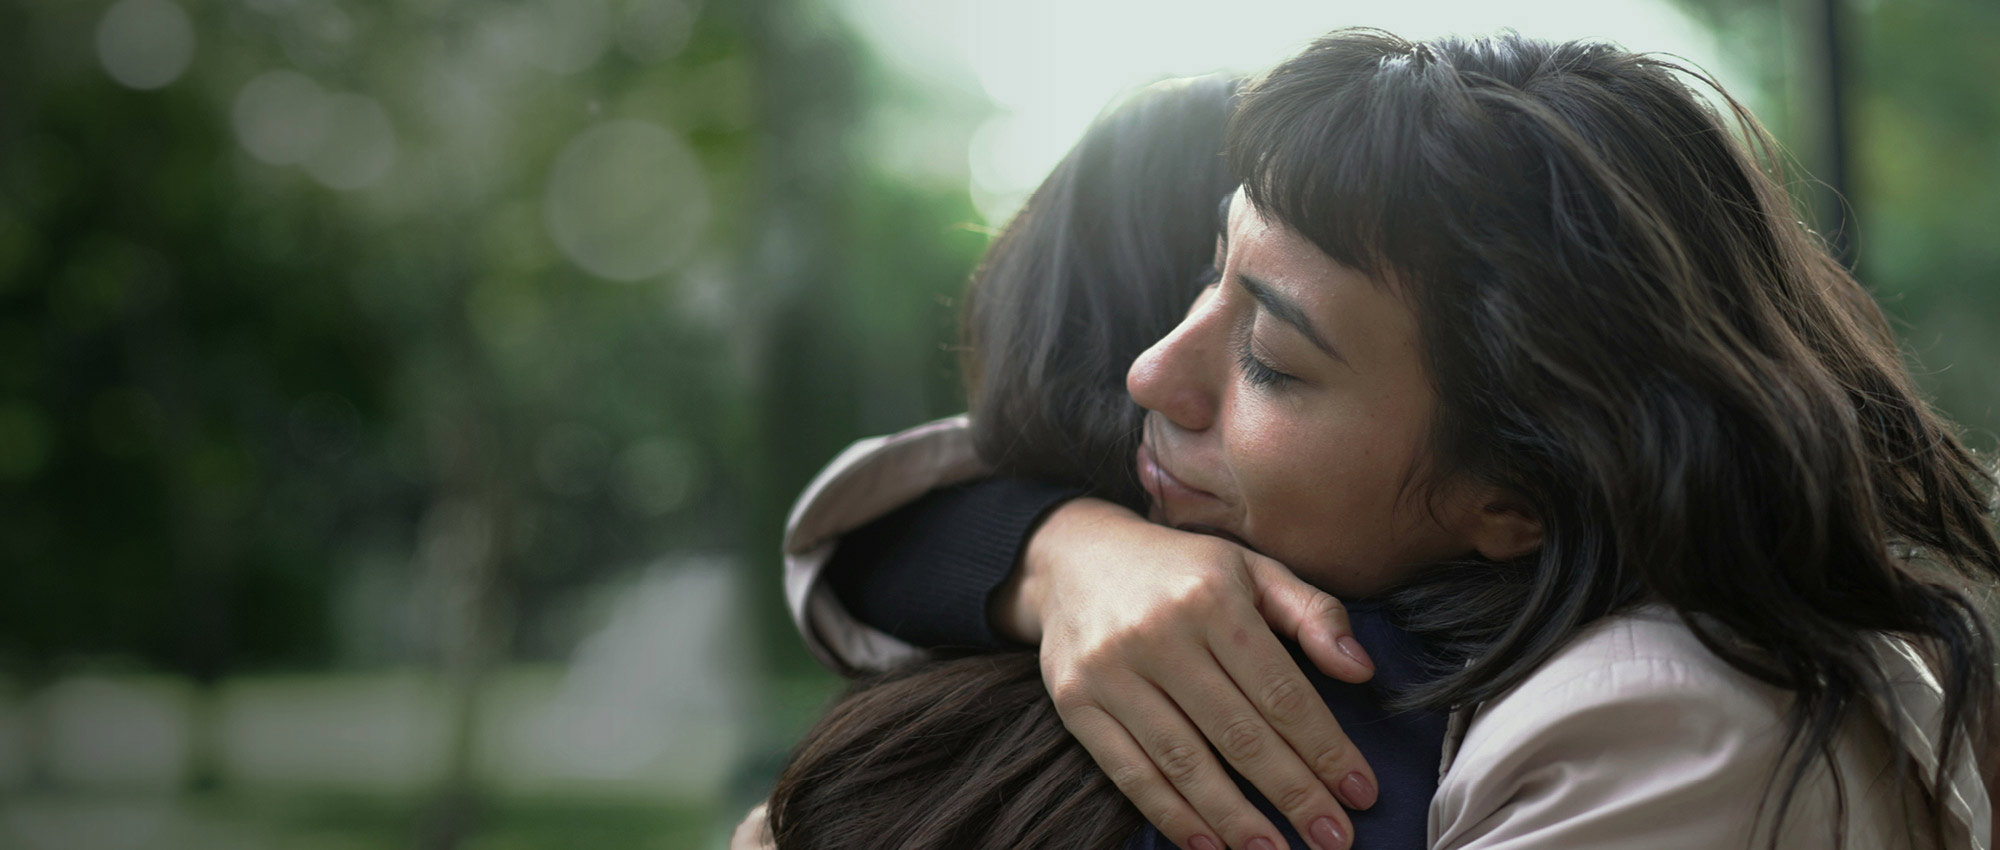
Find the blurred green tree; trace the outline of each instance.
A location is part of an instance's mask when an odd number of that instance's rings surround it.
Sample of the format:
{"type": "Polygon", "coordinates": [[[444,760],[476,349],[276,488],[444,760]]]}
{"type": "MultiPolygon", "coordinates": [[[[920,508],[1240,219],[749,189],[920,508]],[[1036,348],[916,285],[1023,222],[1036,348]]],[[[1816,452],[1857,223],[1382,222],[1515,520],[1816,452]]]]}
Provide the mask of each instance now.
{"type": "MultiPolygon", "coordinates": [[[[575,593],[673,551],[727,554],[755,574],[764,619],[778,628],[774,540],[791,493],[843,441],[956,409],[950,299],[984,244],[962,180],[910,180],[867,156],[870,107],[888,100],[928,104],[940,94],[873,65],[837,17],[812,0],[700,5],[692,0],[440,2],[362,7],[320,3],[177,7],[162,0],[79,5],[42,0],[0,13],[0,526],[12,562],[0,575],[0,663],[35,680],[81,658],[128,658],[209,681],[236,669],[559,656],[573,643],[575,593]],[[157,40],[128,43],[115,19],[135,8],[188,21],[192,59],[157,85],[143,78],[157,40]]],[[[938,108],[971,127],[981,105],[938,108]]]]}
{"type": "Polygon", "coordinates": [[[1991,452],[2000,442],[2000,251],[2000,101],[1989,82],[2000,75],[2000,55],[1984,46],[2000,27],[2000,5],[1946,0],[1882,3],[1847,0],[1766,0],[1744,4],[1725,0],[1680,0],[1714,29],[1731,53],[1744,58],[1762,82],[1763,118],[1806,172],[1794,179],[1793,190],[1828,236],[1841,219],[1836,206],[1845,205],[1856,272],[1903,325],[1898,328],[1916,364],[1919,380],[1947,413],[1966,428],[1973,444],[1991,452]],[[1844,138],[1846,183],[1838,196],[1821,182],[1842,171],[1833,163],[1832,133],[1844,138]],[[1843,89],[1844,114],[1831,117],[1825,104],[1829,84],[1843,89]]]}

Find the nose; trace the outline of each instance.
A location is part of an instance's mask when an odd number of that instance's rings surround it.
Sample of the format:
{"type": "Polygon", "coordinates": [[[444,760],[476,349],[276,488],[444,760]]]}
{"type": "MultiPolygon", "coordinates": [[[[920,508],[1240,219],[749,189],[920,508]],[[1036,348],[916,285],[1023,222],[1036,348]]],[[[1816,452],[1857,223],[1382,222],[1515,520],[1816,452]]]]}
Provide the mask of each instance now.
{"type": "Polygon", "coordinates": [[[1127,372],[1127,391],[1139,406],[1159,414],[1183,430],[1202,431],[1213,425],[1220,402],[1222,385],[1217,376],[1226,378],[1227,360],[1225,298],[1220,292],[1205,292],[1185,319],[1170,333],[1140,355],[1127,372]]]}

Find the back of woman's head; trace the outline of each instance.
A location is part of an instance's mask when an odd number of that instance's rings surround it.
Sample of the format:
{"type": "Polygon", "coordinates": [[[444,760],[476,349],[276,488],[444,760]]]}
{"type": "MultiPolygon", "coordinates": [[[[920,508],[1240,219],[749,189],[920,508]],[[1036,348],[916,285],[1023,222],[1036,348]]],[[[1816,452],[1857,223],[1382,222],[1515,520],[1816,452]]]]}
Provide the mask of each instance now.
{"type": "Polygon", "coordinates": [[[1377,31],[1345,31],[1327,37],[1246,89],[1228,131],[1232,163],[1251,201],[1345,264],[1369,273],[1413,305],[1439,402],[1425,484],[1463,475],[1507,487],[1532,505],[1544,527],[1542,550],[1514,564],[1448,565],[1404,592],[1419,625],[1465,636],[1468,666],[1439,680],[1424,696],[1443,705],[1490,699],[1529,674],[1585,622],[1639,601],[1666,601],[1730,663],[1795,692],[1792,789],[1811,756],[1823,751],[1852,704],[1885,685],[1867,644],[1872,633],[1904,634],[1940,657],[1950,718],[1980,730],[1992,695],[1992,649],[1984,626],[1958,585],[2000,574],[2000,551],[1986,517],[1989,477],[1914,388],[1880,308],[1802,224],[1776,175],[1769,141],[1746,112],[1704,76],[1666,61],[1595,43],[1550,44],[1515,36],[1411,43],[1377,31]],[[1931,570],[1898,551],[1919,546],[1931,570]],[[1690,84],[1714,91],[1720,114],[1690,84]]]}
{"type": "MultiPolygon", "coordinates": [[[[1138,415],[1123,387],[1123,372],[1137,354],[1173,327],[1204,283],[1217,229],[1216,205],[1233,185],[1219,151],[1234,79],[1206,78],[1158,83],[1103,115],[1087,132],[994,243],[968,291],[965,319],[965,367],[978,449],[1001,472],[1071,484],[1136,505],[1142,497],[1130,473],[1138,415]]],[[[1035,654],[1019,653],[918,663],[856,684],[807,735],[773,792],[768,815],[780,850],[855,848],[1112,848],[1145,823],[1065,729],[1042,684],[1035,654]]]]}
{"type": "Polygon", "coordinates": [[[908,850],[1107,848],[1118,846],[1143,825],[1143,820],[1064,728],[1042,684],[1038,658],[1032,651],[916,663],[858,682],[808,734],[773,794],[768,815],[777,847],[787,850],[847,850],[901,848],[908,850]]]}
{"type": "Polygon", "coordinates": [[[1005,473],[1088,488],[1106,498],[1136,507],[1144,497],[1131,469],[1140,413],[1125,391],[1124,373],[1135,357],[1173,328],[1205,282],[1219,225],[1218,203],[1235,186],[1220,150],[1224,127],[1238,80],[1223,76],[1166,81],[1144,90],[1101,117],[1044,182],[988,252],[967,293],[962,332],[975,442],[984,457],[1005,473]]]}

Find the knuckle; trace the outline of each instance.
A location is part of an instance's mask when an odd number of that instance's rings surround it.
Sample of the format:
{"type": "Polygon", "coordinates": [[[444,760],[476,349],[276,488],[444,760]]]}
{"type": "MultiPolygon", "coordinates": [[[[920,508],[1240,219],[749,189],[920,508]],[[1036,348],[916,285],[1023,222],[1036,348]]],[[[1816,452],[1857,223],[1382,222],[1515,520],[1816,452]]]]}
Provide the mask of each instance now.
{"type": "Polygon", "coordinates": [[[1252,565],[1246,557],[1249,553],[1233,544],[1215,540],[1216,552],[1213,558],[1214,567],[1205,573],[1217,591],[1229,594],[1246,594],[1251,592],[1257,584],[1252,565]]]}
{"type": "Polygon", "coordinates": [[[1189,744],[1182,743],[1172,745],[1159,752],[1156,762],[1161,772],[1169,781],[1178,786],[1186,785],[1199,774],[1203,761],[1201,749],[1189,744]]]}
{"type": "Polygon", "coordinates": [[[1111,665],[1122,642],[1120,634],[1100,635],[1090,643],[1074,650],[1063,665],[1065,670],[1077,670],[1102,669],[1111,665]]]}
{"type": "MultiPolygon", "coordinates": [[[[1279,673],[1266,682],[1263,695],[1265,710],[1274,722],[1288,726],[1304,720],[1309,706],[1307,687],[1298,677],[1279,673]]],[[[1314,691],[1310,696],[1314,701],[1319,697],[1314,691]]]]}
{"type": "Polygon", "coordinates": [[[1218,551],[1206,557],[1207,566],[1192,575],[1184,588],[1189,599],[1207,604],[1218,604],[1243,596],[1252,583],[1239,562],[1230,562],[1221,557],[1222,552],[1218,551]]]}
{"type": "Polygon", "coordinates": [[[1265,828],[1266,819],[1245,801],[1238,805],[1231,806],[1217,816],[1213,816],[1209,819],[1224,836],[1234,836],[1228,842],[1232,847],[1241,845],[1253,834],[1265,828]]]}
{"type": "Polygon", "coordinates": [[[1085,712],[1098,708],[1097,702],[1090,689],[1080,677],[1066,676],[1050,683],[1049,690],[1051,701],[1057,710],[1059,716],[1066,718],[1076,718],[1085,712]]]}
{"type": "Polygon", "coordinates": [[[1255,718],[1244,717],[1231,721],[1221,728],[1216,743],[1230,761],[1240,763],[1254,759],[1262,753],[1266,738],[1264,725],[1255,718]]]}
{"type": "Polygon", "coordinates": [[[1216,576],[1211,573],[1204,573],[1190,579],[1178,588],[1173,600],[1174,607],[1187,614],[1201,614],[1219,607],[1226,598],[1226,590],[1216,576]]]}
{"type": "Polygon", "coordinates": [[[1289,813],[1303,813],[1319,796],[1311,786],[1294,786],[1281,790],[1268,798],[1281,811],[1289,813]]]}
{"type": "Polygon", "coordinates": [[[1322,777],[1334,777],[1343,775],[1349,770],[1354,751],[1351,744],[1343,739],[1324,746],[1311,759],[1311,767],[1316,774],[1322,777]]]}
{"type": "Polygon", "coordinates": [[[1316,617],[1324,619],[1345,613],[1345,608],[1343,603],[1335,597],[1323,591],[1315,590],[1307,602],[1308,611],[1316,617]]]}
{"type": "Polygon", "coordinates": [[[1080,659],[1082,665],[1093,669],[1108,670],[1126,665],[1129,661],[1143,657],[1146,650],[1152,648],[1167,632],[1167,624],[1147,621],[1141,621],[1126,625],[1107,636],[1080,659]]]}
{"type": "Polygon", "coordinates": [[[1048,682],[1048,689],[1051,700],[1060,708],[1079,705],[1088,701],[1085,688],[1077,677],[1061,675],[1048,682]]]}
{"type": "Polygon", "coordinates": [[[1088,673],[1103,674],[1131,668],[1146,658],[1146,654],[1166,633],[1172,622],[1154,622],[1160,618],[1149,614],[1126,622],[1110,624],[1085,647],[1076,653],[1070,665],[1074,669],[1088,673]]]}
{"type": "Polygon", "coordinates": [[[1178,846],[1187,846],[1185,842],[1202,829],[1202,823],[1183,807],[1171,805],[1142,808],[1142,812],[1148,815],[1148,820],[1178,846]]]}
{"type": "Polygon", "coordinates": [[[1151,771],[1144,766],[1126,763],[1118,765],[1107,773],[1108,778],[1117,789],[1128,798],[1136,797],[1139,792],[1146,790],[1146,781],[1151,771]]]}

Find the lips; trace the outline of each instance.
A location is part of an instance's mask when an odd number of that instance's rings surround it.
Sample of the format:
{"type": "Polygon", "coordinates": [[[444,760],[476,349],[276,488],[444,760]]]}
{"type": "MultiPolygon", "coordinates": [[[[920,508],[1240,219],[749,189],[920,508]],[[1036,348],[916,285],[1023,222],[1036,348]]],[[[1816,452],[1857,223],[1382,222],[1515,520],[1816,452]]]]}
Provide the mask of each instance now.
{"type": "Polygon", "coordinates": [[[1216,495],[1187,484],[1175,476],[1162,465],[1148,442],[1142,441],[1136,455],[1136,463],[1141,483],[1157,504],[1166,508],[1218,501],[1216,495]]]}
{"type": "Polygon", "coordinates": [[[1135,459],[1139,476],[1152,501],[1149,519],[1184,531],[1217,537],[1254,550],[1253,546],[1238,535],[1224,528],[1195,520],[1205,514],[1214,516],[1222,505],[1221,499],[1213,493],[1189,485],[1172,474],[1161,463],[1148,442],[1142,441],[1136,453],[1135,459]]]}

